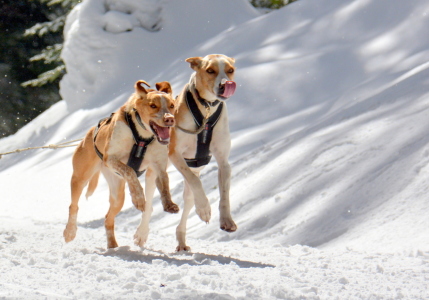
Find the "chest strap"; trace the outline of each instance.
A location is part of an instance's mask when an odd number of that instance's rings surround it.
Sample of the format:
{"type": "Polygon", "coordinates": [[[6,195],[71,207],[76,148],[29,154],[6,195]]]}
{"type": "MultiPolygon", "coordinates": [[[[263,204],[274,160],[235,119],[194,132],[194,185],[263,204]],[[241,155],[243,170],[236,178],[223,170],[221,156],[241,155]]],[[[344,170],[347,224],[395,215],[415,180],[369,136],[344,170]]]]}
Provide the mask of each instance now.
{"type": "MultiPolygon", "coordinates": [[[[135,142],[132,149],[128,160],[127,165],[134,169],[136,173],[137,177],[141,176],[145,170],[139,171],[140,167],[145,155],[148,146],[154,139],[154,135],[149,138],[144,138],[140,136],[130,114],[125,112],[125,118],[132,132],[135,142]]],[[[137,111],[135,111],[136,117],[139,123],[144,128],[145,128],[143,124],[137,111]]]]}
{"type": "MultiPolygon", "coordinates": [[[[142,138],[139,134],[130,114],[125,112],[125,117],[126,121],[132,132],[135,143],[132,148],[130,154],[127,164],[130,167],[136,172],[137,177],[141,176],[145,170],[139,171],[142,162],[148,145],[154,140],[153,136],[149,138],[142,138]]],[[[100,120],[97,126],[94,131],[93,138],[95,151],[102,161],[103,159],[103,155],[96,146],[95,141],[100,128],[105,125],[109,124],[113,115],[113,113],[111,116],[100,120]]],[[[138,114],[136,111],[136,118],[138,114]]]]}
{"type": "MultiPolygon", "coordinates": [[[[215,112],[208,120],[204,126],[204,128],[197,136],[197,148],[195,156],[196,157],[191,159],[185,158],[187,165],[191,168],[197,168],[206,165],[210,162],[211,158],[210,151],[210,145],[212,137],[213,130],[219,119],[222,112],[223,106],[223,102],[220,102],[215,112]]],[[[188,89],[186,96],[186,102],[190,111],[198,128],[203,124],[204,117],[201,112],[191,92],[188,89]]],[[[206,101],[202,102],[204,106],[208,105],[206,101]]]]}

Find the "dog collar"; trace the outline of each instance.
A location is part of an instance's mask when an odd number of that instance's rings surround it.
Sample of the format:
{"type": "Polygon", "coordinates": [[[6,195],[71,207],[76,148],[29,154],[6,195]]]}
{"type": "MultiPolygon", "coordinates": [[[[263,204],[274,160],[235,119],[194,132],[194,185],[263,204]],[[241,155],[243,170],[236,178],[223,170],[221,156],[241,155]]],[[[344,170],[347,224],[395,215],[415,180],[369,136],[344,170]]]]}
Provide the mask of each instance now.
{"type": "MultiPolygon", "coordinates": [[[[139,125],[145,130],[147,130],[141,119],[140,115],[139,114],[135,108],[134,108],[131,110],[135,113],[136,119],[139,125]]],[[[127,118],[127,122],[130,123],[129,121],[131,121],[132,122],[131,118],[128,120],[127,118]]],[[[128,113],[127,115],[129,115],[128,113]]]]}
{"type": "Polygon", "coordinates": [[[204,106],[207,108],[209,106],[213,107],[217,106],[220,102],[218,99],[214,101],[208,101],[200,96],[200,95],[197,89],[195,87],[195,93],[196,91],[198,101],[204,106]]]}

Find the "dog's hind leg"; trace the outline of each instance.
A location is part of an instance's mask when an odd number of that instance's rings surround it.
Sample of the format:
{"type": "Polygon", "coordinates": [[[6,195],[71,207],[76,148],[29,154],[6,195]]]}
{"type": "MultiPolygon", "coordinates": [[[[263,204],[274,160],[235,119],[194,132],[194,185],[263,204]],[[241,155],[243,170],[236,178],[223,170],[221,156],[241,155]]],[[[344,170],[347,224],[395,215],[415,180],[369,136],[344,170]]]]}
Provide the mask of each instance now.
{"type": "Polygon", "coordinates": [[[194,205],[194,196],[190,187],[188,183],[185,180],[184,193],[183,191],[184,206],[181,219],[179,224],[176,229],[176,238],[178,242],[178,246],[176,247],[176,251],[190,251],[190,247],[186,245],[186,233],[187,219],[189,214],[191,210],[194,205]]]}
{"type": "Polygon", "coordinates": [[[77,223],[78,203],[82,192],[87,182],[75,174],[73,173],[71,181],[71,196],[72,200],[69,209],[69,215],[68,222],[65,229],[63,233],[64,238],[67,243],[71,241],[75,238],[77,229],[77,223]]]}
{"type": "Polygon", "coordinates": [[[145,180],[145,199],[146,197],[145,209],[142,213],[142,218],[140,223],[134,235],[134,241],[135,245],[142,247],[146,243],[149,233],[149,223],[153,209],[152,204],[153,196],[155,191],[156,183],[155,185],[156,177],[156,173],[152,169],[148,169],[146,173],[145,180]]]}
{"type": "Polygon", "coordinates": [[[121,210],[124,204],[125,194],[125,180],[112,173],[110,170],[103,170],[103,174],[108,182],[110,194],[109,197],[110,206],[105,218],[105,227],[107,239],[107,248],[114,248],[118,247],[116,240],[114,231],[115,229],[114,222],[117,215],[121,210]]]}
{"type": "Polygon", "coordinates": [[[80,143],[73,157],[73,172],[71,180],[71,203],[69,207],[69,215],[68,222],[64,231],[63,234],[65,242],[70,242],[75,238],[77,229],[77,223],[78,203],[83,190],[87,184],[91,177],[93,177],[95,173],[99,172],[101,161],[96,157],[91,157],[92,153],[90,151],[91,149],[80,143]]]}

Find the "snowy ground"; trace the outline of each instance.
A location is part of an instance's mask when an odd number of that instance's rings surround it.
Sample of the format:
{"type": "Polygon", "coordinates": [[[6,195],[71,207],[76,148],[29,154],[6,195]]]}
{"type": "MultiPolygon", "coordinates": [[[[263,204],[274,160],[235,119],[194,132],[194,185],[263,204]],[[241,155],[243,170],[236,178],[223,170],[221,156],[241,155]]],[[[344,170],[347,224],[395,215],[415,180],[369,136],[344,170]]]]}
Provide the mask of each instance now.
{"type": "Polygon", "coordinates": [[[120,229],[118,239],[124,245],[114,250],[105,250],[105,235],[100,225],[93,228],[87,223],[79,227],[79,239],[65,246],[59,237],[65,224],[48,222],[17,222],[12,219],[4,219],[8,224],[10,231],[2,232],[0,265],[1,277],[1,288],[0,297],[14,297],[36,299],[144,299],[376,299],[427,299],[429,263],[429,255],[418,253],[407,255],[357,252],[352,250],[342,251],[325,251],[301,245],[285,247],[280,244],[268,244],[247,240],[211,243],[191,239],[190,243],[198,250],[188,254],[173,253],[171,245],[175,243],[172,235],[158,235],[152,239],[144,250],[130,244],[132,231],[120,229]]]}
{"type": "MultiPolygon", "coordinates": [[[[429,4],[425,0],[384,2],[375,0],[340,1],[300,0],[278,11],[261,16],[245,0],[229,1],[86,0],[70,14],[66,28],[64,56],[68,72],[60,84],[63,99],[13,136],[0,140],[0,153],[18,148],[44,145],[82,137],[87,130],[122,104],[130,94],[135,80],[143,79],[152,84],[158,81],[170,80],[177,95],[192,71],[183,60],[189,57],[223,52],[237,60],[237,93],[228,101],[233,147],[230,160],[232,168],[231,206],[233,216],[240,229],[231,235],[218,229],[217,167],[214,161],[203,172],[202,181],[212,206],[212,221],[205,226],[192,211],[188,224],[190,253],[175,253],[175,230],[181,215],[164,214],[159,200],[155,199],[149,241],[143,250],[133,244],[133,235],[141,217],[128,199],[115,224],[119,248],[107,251],[103,220],[108,208],[108,189],[103,179],[93,197],[80,202],[78,234],[73,242],[65,245],[62,236],[68,213],[72,149],[42,150],[3,156],[0,165],[0,299],[310,299],[429,299],[429,186],[429,43],[426,37],[429,26],[429,4]]],[[[172,166],[169,170],[172,197],[181,206],[182,178],[172,166]]]]}

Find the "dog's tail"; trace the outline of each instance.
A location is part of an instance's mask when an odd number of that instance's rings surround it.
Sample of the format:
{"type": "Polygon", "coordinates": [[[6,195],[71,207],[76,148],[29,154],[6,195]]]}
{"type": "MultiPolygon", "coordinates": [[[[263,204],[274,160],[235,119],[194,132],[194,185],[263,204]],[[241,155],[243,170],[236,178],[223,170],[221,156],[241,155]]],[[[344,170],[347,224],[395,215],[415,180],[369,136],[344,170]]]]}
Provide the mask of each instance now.
{"type": "Polygon", "coordinates": [[[86,197],[87,199],[91,196],[95,190],[98,184],[99,174],[100,176],[100,171],[97,171],[92,177],[89,182],[86,193],[86,197]]]}

